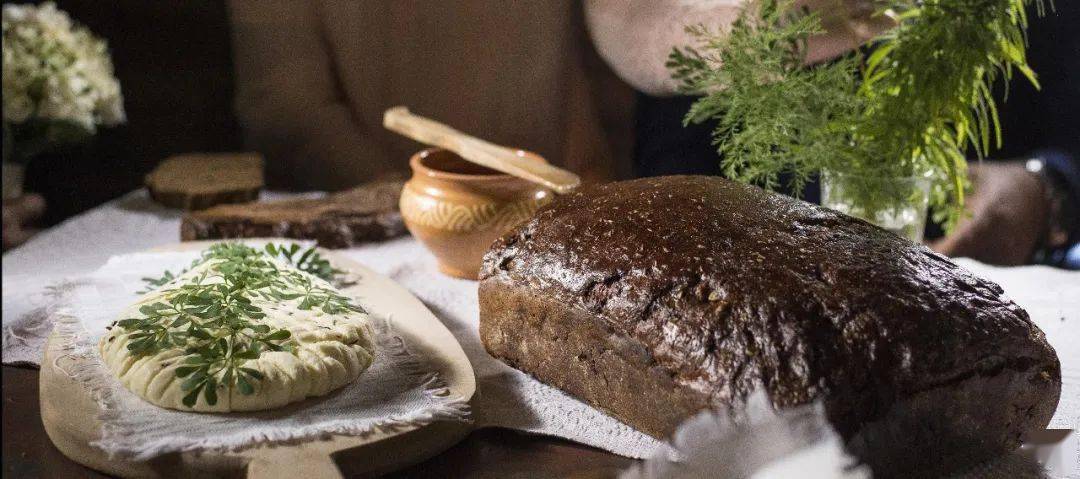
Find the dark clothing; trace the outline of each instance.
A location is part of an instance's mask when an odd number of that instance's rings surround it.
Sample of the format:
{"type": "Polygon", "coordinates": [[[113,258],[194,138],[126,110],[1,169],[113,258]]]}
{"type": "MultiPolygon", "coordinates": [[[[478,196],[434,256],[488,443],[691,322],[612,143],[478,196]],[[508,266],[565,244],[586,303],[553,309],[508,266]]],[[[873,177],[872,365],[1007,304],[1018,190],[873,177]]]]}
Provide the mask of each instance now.
{"type": "Polygon", "coordinates": [[[711,143],[711,133],[717,124],[713,121],[683,126],[683,119],[697,97],[679,96],[668,98],[655,97],[639,93],[636,115],[635,174],[640,177],[685,174],[720,175],[720,169],[716,149],[711,143]]]}
{"type": "Polygon", "coordinates": [[[1029,30],[1029,63],[1038,76],[1041,90],[1036,90],[1020,73],[1016,74],[1007,91],[1001,89],[999,109],[1004,135],[1002,149],[992,154],[997,158],[1024,158],[1039,150],[1052,149],[1068,153],[1075,163],[1080,155],[1080,2],[1054,2],[1056,11],[1047,13],[1043,18],[1033,16],[1029,30]]]}

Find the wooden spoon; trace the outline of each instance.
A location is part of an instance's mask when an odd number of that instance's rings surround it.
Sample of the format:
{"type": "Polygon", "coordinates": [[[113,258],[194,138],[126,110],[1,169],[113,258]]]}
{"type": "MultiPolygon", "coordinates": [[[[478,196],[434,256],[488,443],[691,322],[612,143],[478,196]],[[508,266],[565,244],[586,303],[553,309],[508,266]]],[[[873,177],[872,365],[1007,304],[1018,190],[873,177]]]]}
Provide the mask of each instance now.
{"type": "Polygon", "coordinates": [[[516,150],[493,144],[458,131],[446,125],[424,117],[413,114],[404,106],[397,106],[387,110],[384,115],[384,127],[420,142],[444,148],[471,162],[547,187],[561,194],[568,193],[580,184],[580,178],[572,172],[544,163],[528,160],[518,155],[516,150]]]}

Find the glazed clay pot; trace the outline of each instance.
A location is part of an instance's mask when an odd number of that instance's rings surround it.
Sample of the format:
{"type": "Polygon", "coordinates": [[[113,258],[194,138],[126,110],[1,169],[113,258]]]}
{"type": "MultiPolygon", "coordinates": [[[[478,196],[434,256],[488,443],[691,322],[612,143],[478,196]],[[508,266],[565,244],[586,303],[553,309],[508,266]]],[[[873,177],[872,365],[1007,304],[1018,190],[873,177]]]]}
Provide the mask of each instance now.
{"type": "MultiPolygon", "coordinates": [[[[400,200],[401,213],[408,230],[437,258],[441,272],[452,276],[476,280],[483,256],[496,239],[513,227],[530,218],[537,209],[551,200],[554,194],[542,186],[471,163],[446,150],[435,148],[421,151],[410,159],[413,176],[404,186],[400,200]]],[[[518,150],[519,155],[540,162],[546,161],[536,154],[518,150]]]]}

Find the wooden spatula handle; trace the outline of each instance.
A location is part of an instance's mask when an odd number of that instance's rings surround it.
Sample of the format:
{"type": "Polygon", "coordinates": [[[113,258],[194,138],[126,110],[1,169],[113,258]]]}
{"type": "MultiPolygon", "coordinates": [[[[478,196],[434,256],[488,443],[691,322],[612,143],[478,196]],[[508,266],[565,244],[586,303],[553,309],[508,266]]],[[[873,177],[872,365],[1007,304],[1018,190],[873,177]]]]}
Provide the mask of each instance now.
{"type": "Polygon", "coordinates": [[[468,161],[545,186],[559,193],[568,193],[580,184],[580,178],[574,173],[548,164],[528,160],[518,155],[516,150],[496,145],[458,131],[444,124],[411,113],[406,107],[398,106],[387,110],[384,115],[384,127],[420,142],[444,148],[457,154],[468,161]]]}

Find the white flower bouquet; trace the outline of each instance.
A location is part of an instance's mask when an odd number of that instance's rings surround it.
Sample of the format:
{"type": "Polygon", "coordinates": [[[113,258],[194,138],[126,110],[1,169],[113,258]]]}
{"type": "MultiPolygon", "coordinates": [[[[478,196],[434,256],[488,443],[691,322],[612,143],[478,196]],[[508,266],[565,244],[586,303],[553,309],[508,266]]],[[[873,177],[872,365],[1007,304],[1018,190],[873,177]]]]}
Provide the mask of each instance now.
{"type": "Polygon", "coordinates": [[[125,115],[119,82],[115,77],[106,42],[97,37],[50,2],[39,5],[4,5],[2,14],[4,161],[24,162],[50,148],[84,140],[96,133],[99,126],[112,126],[125,122],[125,115]]]}

